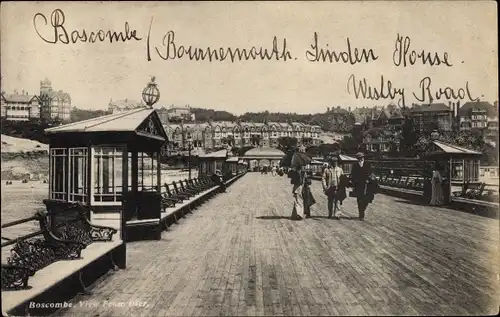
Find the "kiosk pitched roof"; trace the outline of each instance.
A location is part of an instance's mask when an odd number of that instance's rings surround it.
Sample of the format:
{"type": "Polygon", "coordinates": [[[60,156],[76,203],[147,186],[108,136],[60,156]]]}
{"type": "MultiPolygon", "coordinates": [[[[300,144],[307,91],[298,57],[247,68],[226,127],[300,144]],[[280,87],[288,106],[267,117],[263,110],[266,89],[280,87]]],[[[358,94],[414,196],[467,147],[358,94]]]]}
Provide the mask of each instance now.
{"type": "Polygon", "coordinates": [[[155,110],[153,109],[140,108],[114,114],[99,117],[72,123],[67,124],[46,129],[45,132],[50,134],[55,133],[82,132],[94,132],[117,131],[122,131],[126,132],[131,131],[135,131],[139,126],[155,110]]]}
{"type": "Polygon", "coordinates": [[[432,141],[432,147],[427,155],[428,156],[451,156],[449,155],[458,156],[481,156],[483,153],[476,151],[458,146],[446,143],[439,141],[432,141]]]}

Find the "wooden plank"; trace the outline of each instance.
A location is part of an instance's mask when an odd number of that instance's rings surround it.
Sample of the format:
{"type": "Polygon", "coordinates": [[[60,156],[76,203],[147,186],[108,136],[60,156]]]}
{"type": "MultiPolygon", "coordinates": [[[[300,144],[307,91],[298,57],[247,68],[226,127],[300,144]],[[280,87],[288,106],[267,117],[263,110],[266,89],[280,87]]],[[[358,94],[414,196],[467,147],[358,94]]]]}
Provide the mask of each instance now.
{"type": "MultiPolygon", "coordinates": [[[[403,199],[379,194],[368,208],[364,223],[355,219],[327,220],[326,196],[322,194],[319,182],[313,182],[312,189],[317,201],[312,210],[313,218],[302,221],[289,221],[292,206],[290,185],[287,178],[250,173],[233,184],[228,192],[204,204],[179,225],[162,234],[162,240],[127,244],[129,269],[115,274],[96,286],[97,290],[88,300],[128,300],[134,296],[149,302],[151,306],[146,309],[132,308],[123,309],[113,308],[102,309],[74,307],[65,311],[60,315],[120,315],[127,314],[151,316],[206,315],[380,315],[479,314],[498,310],[499,234],[499,219],[490,219],[444,208],[416,205],[403,199]]],[[[357,217],[356,199],[347,198],[342,205],[347,216],[357,217]]]]}

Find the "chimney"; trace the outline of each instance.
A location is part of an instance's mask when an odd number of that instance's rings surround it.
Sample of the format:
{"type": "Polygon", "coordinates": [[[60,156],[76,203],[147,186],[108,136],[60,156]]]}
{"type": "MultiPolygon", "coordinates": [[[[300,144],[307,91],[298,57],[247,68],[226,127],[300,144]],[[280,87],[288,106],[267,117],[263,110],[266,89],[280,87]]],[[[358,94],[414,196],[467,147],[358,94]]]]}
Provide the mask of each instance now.
{"type": "Polygon", "coordinates": [[[22,95],[25,95],[25,92],[23,88],[22,93],[22,95]]]}
{"type": "Polygon", "coordinates": [[[351,106],[348,106],[348,111],[351,112],[351,106]]]}

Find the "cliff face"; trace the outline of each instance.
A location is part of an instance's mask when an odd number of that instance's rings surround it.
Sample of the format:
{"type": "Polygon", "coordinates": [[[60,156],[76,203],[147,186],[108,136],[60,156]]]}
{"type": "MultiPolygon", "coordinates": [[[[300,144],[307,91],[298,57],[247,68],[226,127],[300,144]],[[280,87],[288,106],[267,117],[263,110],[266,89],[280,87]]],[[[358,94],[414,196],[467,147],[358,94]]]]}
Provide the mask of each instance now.
{"type": "Polygon", "coordinates": [[[40,180],[48,178],[49,170],[49,157],[47,152],[43,151],[36,152],[12,153],[1,153],[1,180],[18,180],[27,178],[34,180],[40,180]]]}
{"type": "Polygon", "coordinates": [[[28,178],[31,179],[44,179],[48,177],[49,169],[48,145],[27,139],[17,138],[1,135],[1,180],[16,180],[28,178]]]}

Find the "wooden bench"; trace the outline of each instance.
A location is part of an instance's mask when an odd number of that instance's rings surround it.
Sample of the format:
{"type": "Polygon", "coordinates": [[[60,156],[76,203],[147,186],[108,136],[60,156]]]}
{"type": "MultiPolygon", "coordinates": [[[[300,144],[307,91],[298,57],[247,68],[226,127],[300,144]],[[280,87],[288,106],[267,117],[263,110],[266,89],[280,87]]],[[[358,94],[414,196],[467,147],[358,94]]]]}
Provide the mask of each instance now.
{"type": "Polygon", "coordinates": [[[183,186],[182,181],[177,181],[179,182],[173,182],[174,192],[179,195],[183,195],[187,197],[188,199],[197,195],[198,191],[193,189],[187,189],[183,186]]]}
{"type": "Polygon", "coordinates": [[[408,183],[410,178],[407,176],[401,176],[397,184],[397,187],[400,188],[407,188],[407,183],[408,183]]]}
{"type": "Polygon", "coordinates": [[[90,209],[79,202],[72,203],[61,200],[50,199],[46,199],[42,201],[46,206],[48,213],[50,224],[49,238],[56,242],[60,239],[70,240],[79,242],[87,246],[94,242],[108,242],[112,240],[113,235],[117,233],[117,229],[110,227],[91,224],[88,219],[90,218],[90,209]]]}
{"type": "Polygon", "coordinates": [[[386,182],[389,176],[388,174],[385,174],[381,176],[378,180],[378,181],[380,185],[384,185],[386,182]]]}
{"type": "Polygon", "coordinates": [[[196,186],[201,189],[201,191],[207,190],[211,188],[212,186],[213,185],[206,182],[204,182],[204,180],[200,178],[196,178],[198,179],[191,179],[190,182],[193,186],[196,186]]]}
{"type": "MultiPolygon", "coordinates": [[[[161,200],[162,211],[164,211],[169,207],[175,207],[175,206],[178,201],[178,200],[171,197],[170,196],[167,191],[166,193],[162,193],[162,202],[161,200]]],[[[164,186],[169,186],[166,184],[164,184],[164,186]]]]}
{"type": "Polygon", "coordinates": [[[192,191],[196,194],[197,194],[201,193],[202,189],[201,187],[194,185],[187,179],[184,180],[179,182],[181,189],[185,191],[192,191]]]}
{"type": "Polygon", "coordinates": [[[120,240],[115,240],[109,243],[104,243],[100,242],[89,245],[86,249],[82,251],[82,258],[69,261],[57,261],[36,272],[29,280],[30,287],[25,289],[12,291],[2,291],[2,310],[4,317],[10,314],[15,316],[42,315],[46,315],[61,306],[58,305],[70,300],[79,293],[90,294],[87,287],[109,271],[117,269],[116,264],[121,268],[125,268],[125,244],[120,240]],[[30,307],[30,302],[34,302],[39,304],[48,303],[55,306],[40,309],[30,307]]]}
{"type": "Polygon", "coordinates": [[[401,181],[402,176],[395,176],[389,184],[389,186],[397,187],[397,186],[401,181]]]}
{"type": "Polygon", "coordinates": [[[405,187],[406,189],[415,190],[415,184],[418,178],[411,176],[413,177],[408,177],[408,180],[405,187]]]}
{"type": "Polygon", "coordinates": [[[460,191],[456,191],[451,194],[456,197],[465,197],[467,192],[469,188],[470,182],[465,182],[467,183],[462,183],[460,191]]]}
{"type": "Polygon", "coordinates": [[[469,184],[468,189],[469,190],[465,193],[464,198],[479,200],[482,196],[485,189],[486,184],[484,183],[480,183],[478,184],[469,184]]]}
{"type": "Polygon", "coordinates": [[[26,236],[15,244],[12,251],[13,256],[8,261],[7,267],[2,266],[2,284],[10,282],[13,287],[8,290],[2,289],[2,310],[4,314],[23,315],[45,315],[55,310],[59,304],[69,300],[79,293],[89,293],[87,285],[91,284],[110,270],[125,268],[126,259],[125,250],[125,244],[115,234],[117,230],[110,227],[92,225],[85,216],[89,210],[80,203],[70,203],[59,200],[43,200],[48,212],[38,212],[34,218],[38,221],[41,230],[26,236]],[[43,303],[52,303],[48,306],[38,307],[31,307],[30,302],[43,303]],[[40,234],[44,239],[28,240],[40,234]]]}

